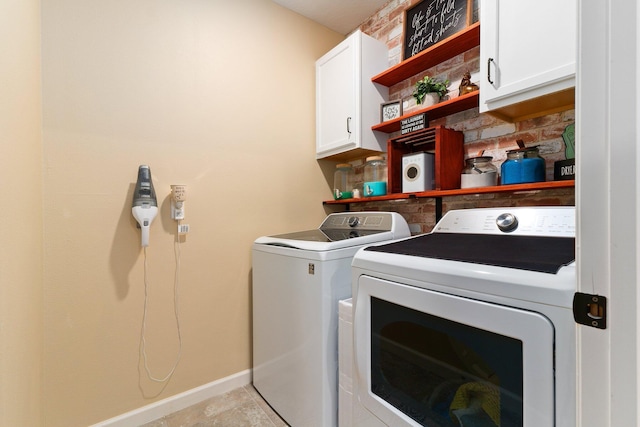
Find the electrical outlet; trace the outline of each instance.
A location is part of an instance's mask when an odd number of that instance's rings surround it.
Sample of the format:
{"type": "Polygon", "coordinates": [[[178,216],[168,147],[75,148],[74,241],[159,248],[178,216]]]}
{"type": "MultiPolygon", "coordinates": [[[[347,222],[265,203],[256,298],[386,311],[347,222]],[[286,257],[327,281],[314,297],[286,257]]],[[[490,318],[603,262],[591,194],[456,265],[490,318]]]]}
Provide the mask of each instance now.
{"type": "Polygon", "coordinates": [[[184,209],[183,203],[181,207],[177,207],[175,202],[172,201],[171,210],[171,218],[175,220],[182,220],[185,218],[184,209]]]}
{"type": "Polygon", "coordinates": [[[171,190],[172,194],[171,199],[171,218],[175,220],[182,220],[185,218],[184,205],[186,198],[186,185],[171,185],[171,190]]]}

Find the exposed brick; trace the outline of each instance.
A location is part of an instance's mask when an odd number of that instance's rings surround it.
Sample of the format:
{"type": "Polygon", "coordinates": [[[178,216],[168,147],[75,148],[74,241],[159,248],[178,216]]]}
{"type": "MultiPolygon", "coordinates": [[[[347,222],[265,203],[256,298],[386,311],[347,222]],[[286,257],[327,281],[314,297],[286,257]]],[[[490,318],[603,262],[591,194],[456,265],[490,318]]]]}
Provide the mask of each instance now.
{"type": "Polygon", "coordinates": [[[488,114],[479,114],[479,108],[475,108],[467,111],[474,111],[476,114],[472,117],[468,118],[465,124],[467,128],[472,129],[480,129],[493,126],[504,123],[504,122],[500,120],[495,117],[488,114]]]}
{"type": "Polygon", "coordinates": [[[446,61],[439,64],[435,67],[435,72],[439,74],[442,73],[447,73],[451,69],[455,67],[465,63],[464,59],[464,55],[460,54],[446,61]]]}
{"type": "Polygon", "coordinates": [[[551,126],[549,126],[541,129],[540,135],[540,139],[544,141],[545,140],[557,138],[561,138],[564,132],[566,127],[570,125],[570,123],[562,122],[551,126]]]}
{"type": "Polygon", "coordinates": [[[497,141],[499,147],[509,150],[518,148],[516,141],[519,139],[523,140],[526,146],[536,145],[533,143],[538,141],[538,135],[537,131],[532,131],[528,132],[521,132],[498,138],[497,141]]]}
{"type": "Polygon", "coordinates": [[[471,62],[475,60],[479,61],[480,55],[480,47],[478,46],[469,50],[464,53],[464,61],[467,62],[471,62]]]}
{"type": "Polygon", "coordinates": [[[367,29],[365,30],[361,28],[362,31],[370,35],[371,35],[379,40],[383,41],[386,39],[386,35],[387,34],[383,33],[386,22],[380,20],[376,21],[373,21],[369,24],[367,29]]]}
{"type": "Polygon", "coordinates": [[[389,17],[397,13],[399,6],[399,2],[395,0],[392,0],[382,7],[378,13],[381,16],[389,16],[389,17]]]}
{"type": "Polygon", "coordinates": [[[391,28],[391,30],[388,37],[389,40],[395,40],[399,43],[401,42],[401,38],[403,29],[402,25],[398,25],[398,23],[394,21],[395,22],[390,22],[389,25],[391,28]]]}
{"type": "MultiPolygon", "coordinates": [[[[467,130],[469,131],[464,131],[465,151],[467,150],[468,143],[473,142],[479,139],[479,132],[476,130],[467,130]]],[[[454,129],[457,130],[463,130],[461,129],[454,129]]]]}
{"type": "Polygon", "coordinates": [[[564,144],[562,138],[557,138],[555,139],[547,140],[538,144],[539,150],[541,155],[544,156],[549,155],[560,152],[564,150],[564,144]]]}
{"type": "Polygon", "coordinates": [[[456,130],[462,131],[474,129],[474,130],[478,130],[477,127],[472,127],[468,126],[469,121],[474,120],[478,115],[478,108],[475,108],[467,110],[448,116],[447,117],[446,126],[456,130]]]}
{"type": "Polygon", "coordinates": [[[518,130],[525,130],[544,127],[552,124],[562,122],[562,113],[556,113],[554,114],[548,115],[527,120],[522,121],[517,123],[518,130]]]}
{"type": "Polygon", "coordinates": [[[470,143],[465,143],[464,149],[468,157],[474,157],[479,156],[481,151],[485,152],[481,155],[490,155],[486,153],[488,151],[497,149],[496,144],[493,142],[479,141],[475,141],[470,143]]]}
{"type": "Polygon", "coordinates": [[[569,110],[562,113],[562,120],[565,121],[575,122],[575,110],[571,109],[573,110],[569,110]]]}
{"type": "Polygon", "coordinates": [[[457,81],[454,87],[457,94],[459,85],[462,78],[466,72],[475,73],[479,71],[479,61],[474,61],[472,62],[464,62],[448,71],[448,79],[452,82],[457,81]]]}
{"type": "MultiPolygon", "coordinates": [[[[516,139],[522,139],[527,146],[539,145],[541,153],[546,163],[546,176],[549,181],[553,178],[553,165],[555,161],[564,159],[564,145],[561,136],[566,126],[575,122],[575,109],[514,123],[508,123],[489,114],[479,113],[477,107],[439,119],[430,121],[431,126],[441,125],[463,132],[465,140],[464,146],[465,158],[478,156],[481,152],[493,158],[493,164],[499,169],[506,156],[506,151],[517,148],[516,139]]],[[[443,211],[481,207],[575,205],[575,197],[573,188],[542,190],[511,193],[500,193],[446,197],[442,199],[443,211]]],[[[402,50],[405,10],[422,0],[391,0],[359,27],[365,32],[386,43],[389,49],[389,65],[393,66],[402,60],[402,50]]],[[[451,80],[451,96],[456,97],[460,80],[465,72],[478,73],[480,66],[480,47],[475,47],[429,69],[425,70],[389,88],[390,99],[413,101],[412,95],[415,83],[426,75],[451,80]]],[[[391,202],[367,202],[351,204],[350,209],[354,211],[375,210],[386,210],[399,212],[409,223],[420,224],[423,232],[429,232],[435,224],[435,200],[430,198],[413,198],[391,202]]],[[[355,168],[357,177],[361,182],[363,173],[363,162],[355,168]]],[[[399,132],[394,132],[390,137],[398,136],[399,132]]]]}
{"type": "Polygon", "coordinates": [[[483,138],[492,138],[507,135],[513,134],[516,130],[516,124],[506,123],[499,125],[483,129],[481,136],[483,138]]]}

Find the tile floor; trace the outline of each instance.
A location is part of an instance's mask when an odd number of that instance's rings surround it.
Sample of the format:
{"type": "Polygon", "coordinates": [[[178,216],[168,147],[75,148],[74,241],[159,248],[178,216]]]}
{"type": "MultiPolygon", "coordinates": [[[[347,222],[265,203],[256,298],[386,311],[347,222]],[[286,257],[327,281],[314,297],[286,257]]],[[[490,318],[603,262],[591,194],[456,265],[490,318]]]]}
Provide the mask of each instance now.
{"type": "Polygon", "coordinates": [[[254,426],[259,427],[284,427],[288,426],[266,403],[250,384],[204,401],[146,424],[140,427],[211,427],[215,426],[236,427],[254,426]]]}

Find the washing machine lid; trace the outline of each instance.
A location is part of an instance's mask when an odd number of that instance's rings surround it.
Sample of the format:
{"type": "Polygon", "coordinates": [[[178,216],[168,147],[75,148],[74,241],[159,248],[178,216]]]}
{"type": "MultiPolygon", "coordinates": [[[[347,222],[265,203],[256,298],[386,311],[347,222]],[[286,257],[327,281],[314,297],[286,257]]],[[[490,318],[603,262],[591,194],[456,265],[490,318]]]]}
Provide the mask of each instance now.
{"type": "Polygon", "coordinates": [[[280,246],[313,251],[326,251],[348,247],[364,245],[408,237],[411,235],[407,224],[403,217],[396,213],[390,212],[343,212],[331,214],[323,221],[319,228],[277,235],[260,237],[254,242],[258,244],[280,246]]]}

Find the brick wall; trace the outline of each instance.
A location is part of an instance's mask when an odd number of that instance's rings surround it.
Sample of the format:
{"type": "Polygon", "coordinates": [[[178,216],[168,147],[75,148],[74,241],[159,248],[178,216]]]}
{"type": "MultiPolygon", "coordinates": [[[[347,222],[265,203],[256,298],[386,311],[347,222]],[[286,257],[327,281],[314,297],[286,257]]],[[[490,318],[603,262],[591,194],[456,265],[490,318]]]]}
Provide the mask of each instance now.
{"type": "MultiPolygon", "coordinates": [[[[564,159],[564,143],[561,136],[565,128],[575,121],[574,109],[515,123],[506,122],[485,113],[480,114],[477,107],[441,119],[429,121],[431,126],[442,125],[464,133],[465,158],[477,156],[481,152],[492,157],[497,169],[506,158],[506,150],[517,148],[516,139],[522,139],[527,146],[538,145],[547,166],[547,180],[553,180],[553,161],[564,159]]],[[[575,205],[574,189],[555,189],[524,192],[447,197],[443,198],[443,213],[451,209],[482,207],[511,206],[575,205]]],[[[479,58],[479,47],[476,47],[432,68],[418,74],[389,88],[391,100],[403,99],[405,111],[413,106],[412,93],[416,81],[427,75],[451,80],[449,97],[457,97],[459,82],[466,71],[472,72],[472,81],[478,84],[479,58]]],[[[401,61],[404,10],[420,0],[392,0],[360,26],[361,31],[387,44],[389,48],[389,65],[393,66],[401,61]]],[[[435,201],[431,199],[410,199],[390,202],[369,202],[352,204],[349,208],[355,211],[372,210],[388,210],[400,212],[410,224],[418,224],[423,232],[429,232],[435,223],[435,201]]],[[[474,4],[474,20],[477,20],[477,0],[474,4]]],[[[356,162],[356,173],[362,169],[360,162],[356,162]]]]}
{"type": "MultiPolygon", "coordinates": [[[[575,206],[574,190],[570,188],[561,189],[526,191],[510,193],[483,194],[445,197],[442,198],[442,210],[443,214],[450,210],[489,207],[536,206],[575,206]]],[[[435,212],[436,208],[435,199],[427,198],[412,198],[391,201],[354,203],[350,205],[350,209],[355,212],[362,211],[392,211],[400,213],[409,224],[413,224],[418,227],[420,233],[430,232],[436,222],[435,212]]]]}

